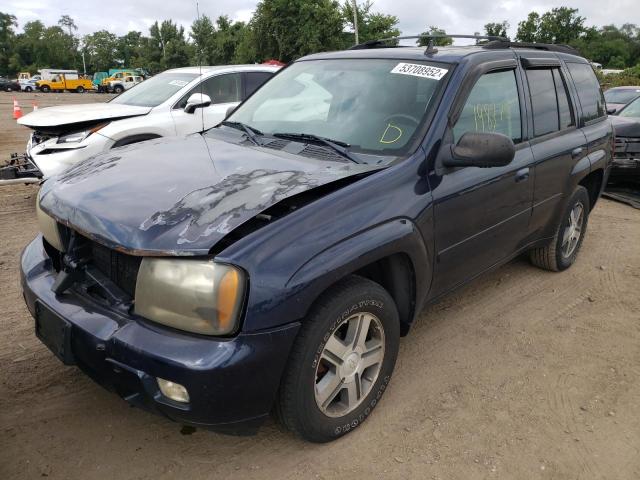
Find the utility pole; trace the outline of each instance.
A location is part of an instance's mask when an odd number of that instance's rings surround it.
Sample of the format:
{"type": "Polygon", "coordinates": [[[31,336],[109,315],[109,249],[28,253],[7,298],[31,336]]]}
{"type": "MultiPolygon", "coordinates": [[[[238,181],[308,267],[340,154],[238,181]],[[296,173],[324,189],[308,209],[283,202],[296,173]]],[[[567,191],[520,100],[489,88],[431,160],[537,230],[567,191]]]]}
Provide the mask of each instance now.
{"type": "Polygon", "coordinates": [[[355,42],[356,45],[359,44],[358,20],[357,15],[357,5],[356,0],[352,0],[353,10],[354,22],[355,42]]]}

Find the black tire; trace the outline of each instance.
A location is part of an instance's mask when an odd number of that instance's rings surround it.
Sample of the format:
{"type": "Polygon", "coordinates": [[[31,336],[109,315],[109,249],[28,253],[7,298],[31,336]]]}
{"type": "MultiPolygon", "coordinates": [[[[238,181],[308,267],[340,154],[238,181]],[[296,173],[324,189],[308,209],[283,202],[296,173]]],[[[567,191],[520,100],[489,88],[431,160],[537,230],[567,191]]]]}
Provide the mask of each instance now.
{"type": "Polygon", "coordinates": [[[588,192],[584,186],[578,186],[574,191],[569,200],[561,218],[553,238],[548,244],[542,247],[537,248],[530,250],[530,260],[535,266],[552,271],[562,271],[567,269],[574,263],[576,259],[586,233],[590,208],[590,201],[588,192]],[[571,214],[578,205],[582,205],[582,214],[579,222],[580,226],[579,236],[575,244],[574,248],[570,250],[563,248],[565,231],[570,228],[571,218],[571,214]]]}
{"type": "Polygon", "coordinates": [[[76,92],[79,93],[83,93],[85,91],[84,87],[80,86],[79,85],[76,89],[76,92]]]}
{"type": "Polygon", "coordinates": [[[50,87],[46,85],[45,85],[41,87],[40,88],[40,89],[43,93],[47,93],[51,91],[50,87]]]}
{"type": "Polygon", "coordinates": [[[8,92],[12,92],[13,90],[13,88],[9,85],[5,87],[5,90],[8,92]]]}
{"type": "Polygon", "coordinates": [[[32,92],[33,89],[31,87],[27,86],[26,88],[25,86],[25,92],[29,93],[32,92]]]}
{"type": "Polygon", "coordinates": [[[118,85],[113,88],[114,93],[119,94],[123,92],[124,90],[124,88],[122,86],[118,85]]]}
{"type": "MultiPolygon", "coordinates": [[[[350,276],[332,287],[320,297],[304,321],[293,347],[281,384],[276,409],[279,420],[289,429],[308,441],[317,442],[327,442],[338,438],[361,425],[378,403],[390,380],[398,353],[400,330],[398,311],[389,293],[377,283],[358,276],[350,276]],[[326,376],[329,369],[324,368],[323,352],[330,339],[344,331],[345,343],[351,348],[351,339],[347,337],[352,322],[359,311],[371,317],[364,337],[360,335],[362,323],[358,323],[355,338],[366,338],[369,344],[375,335],[379,345],[375,350],[381,356],[381,361],[374,366],[375,374],[365,368],[360,374],[353,373],[358,384],[356,399],[351,411],[330,415],[322,411],[316,400],[316,382],[322,382],[321,368],[326,376]],[[362,386],[367,385],[365,394],[362,386]]],[[[329,406],[342,405],[347,383],[341,381],[336,389],[330,388],[334,393],[327,402],[329,406]]],[[[343,366],[356,372],[360,369],[361,361],[368,353],[358,356],[355,367],[349,355],[346,361],[339,361],[343,366]]],[[[349,393],[345,398],[348,404],[349,393]]],[[[353,345],[359,343],[354,339],[353,345]]]]}

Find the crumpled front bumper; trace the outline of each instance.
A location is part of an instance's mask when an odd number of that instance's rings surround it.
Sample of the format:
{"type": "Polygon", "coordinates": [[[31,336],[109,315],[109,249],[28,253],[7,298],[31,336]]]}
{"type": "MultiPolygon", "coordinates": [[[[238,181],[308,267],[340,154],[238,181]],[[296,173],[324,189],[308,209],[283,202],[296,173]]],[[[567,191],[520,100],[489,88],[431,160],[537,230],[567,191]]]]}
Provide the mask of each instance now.
{"type": "Polygon", "coordinates": [[[45,179],[62,172],[71,166],[81,161],[103,152],[111,148],[115,142],[111,139],[96,132],[77,144],[57,144],[58,137],[51,138],[37,144],[34,143],[31,136],[27,144],[27,153],[42,173],[45,179]]]}
{"type": "Polygon", "coordinates": [[[68,363],[75,364],[97,382],[118,394],[130,403],[161,414],[177,422],[208,428],[225,433],[242,434],[254,433],[271,410],[290,348],[298,331],[299,323],[292,323],[280,328],[252,333],[242,333],[232,338],[217,338],[186,334],[112,311],[78,292],[71,290],[57,297],[51,290],[56,274],[43,247],[42,237],[38,236],[24,250],[21,261],[21,280],[26,304],[40,326],[51,318],[62,318],[69,329],[69,351],[64,355],[68,363]],[[181,404],[163,396],[157,384],[157,377],[185,385],[190,395],[189,403],[181,404]]]}

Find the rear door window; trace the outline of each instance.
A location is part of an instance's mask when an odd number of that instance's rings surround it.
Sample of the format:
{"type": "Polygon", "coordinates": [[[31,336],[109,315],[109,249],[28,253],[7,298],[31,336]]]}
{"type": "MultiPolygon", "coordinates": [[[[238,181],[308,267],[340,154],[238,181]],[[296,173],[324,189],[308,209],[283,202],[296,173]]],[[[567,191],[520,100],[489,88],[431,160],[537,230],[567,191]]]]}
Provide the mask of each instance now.
{"type": "Polygon", "coordinates": [[[455,143],[467,132],[490,132],[501,133],[509,137],[516,143],[520,142],[522,138],[522,131],[519,98],[514,70],[491,72],[483,75],[476,83],[471,91],[460,116],[453,129],[455,143]]]}
{"type": "Polygon", "coordinates": [[[587,122],[606,116],[606,110],[604,97],[600,88],[599,83],[591,66],[585,63],[573,63],[567,62],[567,66],[576,88],[580,104],[582,108],[583,120],[587,122]]]}
{"type": "Polygon", "coordinates": [[[273,75],[273,73],[267,72],[246,72],[245,75],[245,94],[244,98],[247,98],[273,75]]]}
{"type": "Polygon", "coordinates": [[[559,69],[553,69],[554,83],[555,81],[559,110],[560,129],[564,129],[575,124],[573,113],[570,102],[566,84],[562,75],[559,69]]]}
{"type": "Polygon", "coordinates": [[[533,114],[534,136],[538,137],[559,130],[559,118],[558,105],[552,69],[535,69],[526,71],[530,92],[533,114]]]}

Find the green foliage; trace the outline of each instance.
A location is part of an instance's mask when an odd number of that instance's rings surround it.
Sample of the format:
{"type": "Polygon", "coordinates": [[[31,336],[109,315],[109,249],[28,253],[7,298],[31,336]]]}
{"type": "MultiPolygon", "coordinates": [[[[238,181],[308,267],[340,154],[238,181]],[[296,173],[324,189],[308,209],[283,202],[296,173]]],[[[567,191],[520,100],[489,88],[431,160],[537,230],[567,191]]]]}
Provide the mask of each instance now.
{"type": "MultiPolygon", "coordinates": [[[[74,18],[64,14],[54,26],[47,26],[38,20],[24,24],[19,34],[15,15],[0,12],[0,75],[12,75],[25,70],[35,73],[38,69],[52,67],[81,69],[83,52],[89,73],[117,67],[143,68],[153,73],[179,66],[204,64],[257,63],[273,58],[287,62],[309,53],[347,48],[355,43],[353,2],[349,0],[295,0],[260,0],[250,23],[236,22],[223,15],[214,20],[205,15],[193,22],[187,35],[184,28],[171,21],[155,22],[146,35],[135,30],[119,37],[105,30],[94,32],[79,39],[74,18]]],[[[633,24],[586,27],[584,19],[575,8],[559,7],[542,14],[532,11],[518,24],[516,40],[526,42],[566,43],[576,47],[586,58],[602,64],[604,68],[628,68],[640,64],[640,28],[633,24]]],[[[372,0],[362,0],[357,6],[359,42],[399,36],[398,17],[374,11],[372,0]]],[[[487,35],[507,36],[509,26],[506,21],[487,23],[483,28],[487,35]]],[[[634,75],[627,72],[609,81],[633,81],[634,75]]],[[[438,46],[452,45],[452,38],[437,38],[433,43],[438,46]]],[[[443,29],[432,26],[423,35],[446,34],[443,29]]],[[[429,39],[421,38],[417,45],[426,46],[429,39]]]]}
{"type": "MultiPolygon", "coordinates": [[[[366,0],[365,2],[356,5],[359,41],[361,43],[372,40],[394,37],[400,36],[400,31],[397,27],[399,20],[396,16],[383,14],[372,11],[373,3],[371,0],[366,0]]],[[[344,24],[350,31],[343,33],[344,44],[342,48],[347,48],[355,44],[354,19],[353,3],[348,0],[341,7],[341,14],[344,24]]]]}
{"type": "Polygon", "coordinates": [[[119,40],[116,35],[105,30],[101,30],[84,37],[84,45],[85,59],[87,70],[91,72],[96,71],[107,71],[117,65],[119,40]]]}
{"type": "Polygon", "coordinates": [[[508,37],[507,32],[510,26],[506,20],[501,22],[491,22],[484,25],[485,35],[489,36],[493,36],[508,37]]]}
{"type": "Polygon", "coordinates": [[[250,34],[250,40],[253,45],[253,52],[248,44],[242,45],[246,50],[245,54],[261,61],[272,58],[287,62],[314,52],[340,49],[342,44],[343,19],[337,2],[333,0],[261,0],[258,4],[252,19],[249,24],[250,34]]]}
{"type": "Polygon", "coordinates": [[[626,69],[619,73],[604,75],[599,71],[596,72],[602,88],[605,89],[621,86],[640,86],[640,65],[635,65],[637,66],[626,69]]]}
{"type": "Polygon", "coordinates": [[[0,75],[6,76],[11,71],[9,65],[12,60],[13,52],[11,47],[15,38],[15,34],[13,28],[17,26],[16,17],[13,15],[7,14],[0,12],[0,75]]]}
{"type": "MultiPolygon", "coordinates": [[[[446,35],[446,30],[438,28],[434,26],[430,26],[427,31],[420,33],[424,36],[420,38],[416,42],[418,46],[427,46],[429,43],[428,35],[446,35]]],[[[453,44],[453,39],[449,37],[443,38],[437,38],[433,39],[434,46],[448,46],[453,44]]]]}

